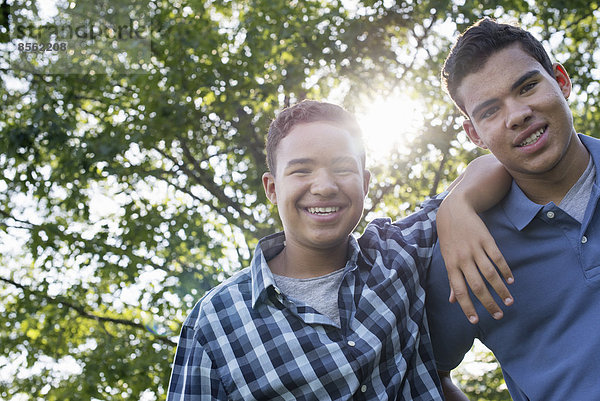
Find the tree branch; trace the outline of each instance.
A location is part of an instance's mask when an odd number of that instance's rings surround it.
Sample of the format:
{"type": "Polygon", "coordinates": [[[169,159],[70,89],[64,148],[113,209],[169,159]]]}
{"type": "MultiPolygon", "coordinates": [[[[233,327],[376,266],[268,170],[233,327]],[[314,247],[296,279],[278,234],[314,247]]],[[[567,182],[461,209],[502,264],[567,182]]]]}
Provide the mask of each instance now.
{"type": "MultiPolygon", "coordinates": [[[[170,160],[188,176],[206,189],[222,203],[223,203],[226,207],[219,209],[208,202],[209,206],[219,213],[225,215],[229,221],[238,221],[241,228],[242,226],[240,219],[235,217],[232,213],[227,211],[227,207],[231,207],[242,216],[250,221],[255,226],[258,224],[253,217],[242,210],[238,204],[237,204],[224,194],[218,186],[208,180],[204,179],[189,168],[188,168],[184,162],[180,161],[168,154],[164,151],[155,147],[154,149],[158,151],[162,155],[170,160]]],[[[202,169],[191,153],[189,149],[182,140],[182,148],[185,154],[185,156],[193,167],[199,171],[203,170],[202,169]]],[[[193,196],[189,191],[183,189],[178,186],[175,187],[193,196]]],[[[200,200],[200,199],[195,196],[193,197],[200,200]]]]}
{"type": "MultiPolygon", "coordinates": [[[[595,11],[598,9],[598,5],[594,7],[587,9],[588,12],[581,15],[575,20],[567,24],[564,29],[566,31],[570,30],[573,27],[578,27],[581,22],[582,21],[587,18],[593,16],[595,11]]],[[[591,3],[589,5],[591,6],[595,3],[591,3]]],[[[570,16],[573,14],[567,14],[570,16]]]]}
{"type": "MultiPolygon", "coordinates": [[[[20,289],[26,293],[44,299],[53,304],[59,305],[63,305],[76,312],[83,318],[94,320],[101,323],[110,323],[128,326],[142,330],[148,331],[144,325],[130,320],[97,315],[89,312],[83,307],[74,303],[62,296],[53,297],[40,291],[34,290],[26,286],[4,277],[0,277],[0,280],[6,283],[14,286],[20,289]]],[[[177,344],[166,336],[162,336],[154,333],[151,333],[160,341],[171,346],[176,346],[177,344]]]]}
{"type": "Polygon", "coordinates": [[[434,179],[430,189],[429,195],[427,196],[431,197],[435,196],[439,191],[438,192],[438,187],[441,180],[442,176],[444,176],[443,172],[446,162],[448,155],[448,151],[446,150],[447,151],[443,151],[442,159],[440,162],[438,169],[436,170],[434,179]]]}
{"type": "Polygon", "coordinates": [[[13,216],[9,213],[5,211],[0,209],[0,215],[2,215],[9,219],[11,219],[27,227],[13,227],[15,228],[26,229],[30,229],[36,225],[27,221],[18,219],[13,216]]]}

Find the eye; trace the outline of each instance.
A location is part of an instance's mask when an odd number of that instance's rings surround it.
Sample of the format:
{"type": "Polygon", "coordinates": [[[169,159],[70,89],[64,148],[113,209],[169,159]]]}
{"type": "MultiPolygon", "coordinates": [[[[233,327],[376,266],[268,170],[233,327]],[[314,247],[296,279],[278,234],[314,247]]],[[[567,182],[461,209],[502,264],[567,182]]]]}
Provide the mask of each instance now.
{"type": "Polygon", "coordinates": [[[485,119],[491,117],[498,109],[498,107],[494,106],[483,111],[481,115],[480,114],[480,119],[485,119]]]}
{"type": "Polygon", "coordinates": [[[537,81],[533,81],[526,84],[521,88],[520,93],[521,94],[523,94],[529,91],[534,88],[537,84],[538,83],[537,81]]]}
{"type": "Polygon", "coordinates": [[[306,168],[301,168],[297,169],[290,171],[290,174],[295,175],[302,175],[309,174],[310,172],[310,170],[306,168]]]}

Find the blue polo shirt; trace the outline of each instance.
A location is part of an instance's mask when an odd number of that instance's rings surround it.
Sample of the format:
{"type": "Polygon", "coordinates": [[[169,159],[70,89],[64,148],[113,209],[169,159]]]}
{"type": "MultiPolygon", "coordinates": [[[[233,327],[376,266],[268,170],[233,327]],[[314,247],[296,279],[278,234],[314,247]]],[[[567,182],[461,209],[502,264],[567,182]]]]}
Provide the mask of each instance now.
{"type": "Polygon", "coordinates": [[[502,202],[482,215],[514,275],[516,281],[509,288],[515,299],[515,304],[504,309],[504,318],[498,322],[494,320],[478,301],[474,301],[481,321],[476,325],[469,324],[458,304],[450,304],[447,274],[439,249],[436,244],[426,287],[426,307],[438,370],[450,371],[458,365],[476,337],[493,351],[501,365],[508,388],[514,400],[576,401],[597,400],[600,396],[600,217],[598,202],[600,194],[600,140],[580,135],[581,140],[590,153],[597,173],[582,225],[553,204],[539,205],[529,200],[515,183],[502,202]]]}

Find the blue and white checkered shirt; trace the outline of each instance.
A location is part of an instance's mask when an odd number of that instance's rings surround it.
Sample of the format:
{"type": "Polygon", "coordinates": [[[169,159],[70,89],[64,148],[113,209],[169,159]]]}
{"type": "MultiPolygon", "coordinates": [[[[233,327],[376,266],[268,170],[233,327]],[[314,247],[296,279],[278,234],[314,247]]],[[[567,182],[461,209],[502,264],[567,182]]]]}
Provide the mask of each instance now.
{"type": "Polygon", "coordinates": [[[276,286],[267,261],[281,251],[284,245],[283,232],[269,236],[259,242],[251,266],[241,271],[206,294],[189,315],[182,328],[169,387],[168,400],[360,400],[442,400],[440,383],[435,368],[424,310],[425,293],[422,284],[436,238],[435,213],[443,196],[425,203],[420,211],[394,223],[387,219],[373,220],[358,240],[351,236],[348,258],[338,296],[341,322],[341,329],[330,319],[306,304],[286,298],[276,286]]]}

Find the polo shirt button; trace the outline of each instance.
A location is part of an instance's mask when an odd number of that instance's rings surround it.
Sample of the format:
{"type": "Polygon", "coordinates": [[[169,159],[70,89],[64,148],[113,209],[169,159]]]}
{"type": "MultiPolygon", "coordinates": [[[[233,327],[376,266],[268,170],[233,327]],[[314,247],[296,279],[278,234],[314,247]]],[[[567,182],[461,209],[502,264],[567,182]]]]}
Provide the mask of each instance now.
{"type": "Polygon", "coordinates": [[[351,347],[354,347],[356,345],[354,341],[350,340],[346,343],[351,347]]]}
{"type": "Polygon", "coordinates": [[[586,240],[588,240],[586,236],[583,236],[581,240],[581,243],[584,244],[588,241],[586,240]]]}
{"type": "Polygon", "coordinates": [[[551,219],[555,217],[555,213],[551,211],[548,211],[547,213],[547,217],[551,219]]]}
{"type": "Polygon", "coordinates": [[[367,391],[367,387],[366,385],[362,385],[360,390],[361,390],[362,393],[365,393],[367,391]]]}

